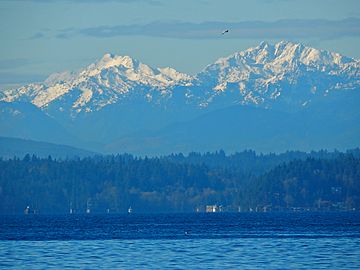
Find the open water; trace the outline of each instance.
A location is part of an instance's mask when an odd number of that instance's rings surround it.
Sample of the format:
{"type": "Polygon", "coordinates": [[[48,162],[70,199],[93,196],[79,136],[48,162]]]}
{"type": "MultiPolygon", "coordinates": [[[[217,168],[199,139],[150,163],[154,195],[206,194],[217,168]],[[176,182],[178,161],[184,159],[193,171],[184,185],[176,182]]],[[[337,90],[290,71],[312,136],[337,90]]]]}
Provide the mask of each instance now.
{"type": "Polygon", "coordinates": [[[184,214],[78,215],[48,216],[42,215],[0,216],[0,269],[63,269],[67,268],[82,269],[360,269],[360,212],[343,212],[341,213],[240,213],[184,214]]]}

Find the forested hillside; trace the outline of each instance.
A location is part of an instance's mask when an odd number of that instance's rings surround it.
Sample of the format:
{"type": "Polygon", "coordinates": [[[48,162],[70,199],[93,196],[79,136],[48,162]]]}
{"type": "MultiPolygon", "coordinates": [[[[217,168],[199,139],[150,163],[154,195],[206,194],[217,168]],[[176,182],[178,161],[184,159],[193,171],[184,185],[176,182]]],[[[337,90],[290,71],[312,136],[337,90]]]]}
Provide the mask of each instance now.
{"type": "Polygon", "coordinates": [[[321,151],[308,154],[297,152],[291,152],[279,155],[258,155],[250,151],[227,156],[222,151],[203,155],[194,153],[187,156],[175,155],[157,158],[137,158],[130,155],[102,156],[90,158],[59,160],[28,155],[21,159],[0,160],[0,214],[22,213],[28,205],[32,212],[57,214],[62,213],[85,213],[87,210],[92,213],[126,213],[130,205],[134,212],[182,212],[205,211],[206,205],[218,205],[224,211],[255,211],[334,210],[356,210],[360,208],[360,161],[359,148],[346,153],[321,151]]]}

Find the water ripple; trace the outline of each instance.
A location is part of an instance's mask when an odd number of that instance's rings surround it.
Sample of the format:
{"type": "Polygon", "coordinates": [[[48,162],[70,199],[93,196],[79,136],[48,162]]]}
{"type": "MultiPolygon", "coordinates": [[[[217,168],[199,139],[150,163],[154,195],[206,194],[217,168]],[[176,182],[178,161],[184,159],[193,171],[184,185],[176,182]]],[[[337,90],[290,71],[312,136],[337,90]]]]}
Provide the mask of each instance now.
{"type": "Polygon", "coordinates": [[[286,214],[255,215],[172,215],[122,216],[85,216],[77,217],[61,216],[55,217],[33,216],[3,217],[0,222],[0,269],[94,269],[98,268],[105,269],[360,269],[360,213],[355,214],[322,214],[306,216],[290,216],[286,214]]]}

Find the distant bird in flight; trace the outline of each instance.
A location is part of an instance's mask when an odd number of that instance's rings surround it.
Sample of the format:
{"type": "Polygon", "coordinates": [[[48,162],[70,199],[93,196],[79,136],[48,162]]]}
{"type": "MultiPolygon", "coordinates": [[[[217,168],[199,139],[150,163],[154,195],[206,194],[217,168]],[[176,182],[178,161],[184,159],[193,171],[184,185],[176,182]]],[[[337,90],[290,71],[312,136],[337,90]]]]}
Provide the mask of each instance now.
{"type": "Polygon", "coordinates": [[[227,29],[223,31],[222,34],[223,36],[226,32],[227,33],[230,31],[227,29]]]}

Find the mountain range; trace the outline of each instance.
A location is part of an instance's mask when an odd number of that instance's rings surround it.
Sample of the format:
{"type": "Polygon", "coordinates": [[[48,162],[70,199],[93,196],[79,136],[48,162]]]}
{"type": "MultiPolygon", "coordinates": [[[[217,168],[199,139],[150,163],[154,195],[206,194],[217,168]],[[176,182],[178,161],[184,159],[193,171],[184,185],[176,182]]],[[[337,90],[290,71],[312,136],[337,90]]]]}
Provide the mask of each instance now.
{"type": "Polygon", "coordinates": [[[101,59],[79,71],[52,74],[44,82],[31,84],[15,89],[0,92],[0,136],[16,137],[70,145],[106,153],[127,152],[138,154],[164,154],[172,152],[207,151],[222,149],[229,151],[238,151],[249,148],[265,152],[276,152],[292,149],[305,150],[325,148],[350,148],[360,146],[360,61],[335,53],[308,47],[302,44],[283,41],[273,45],[263,42],[257,46],[217,60],[195,75],[184,74],[171,68],[154,68],[128,56],[105,54],[101,59]]]}

